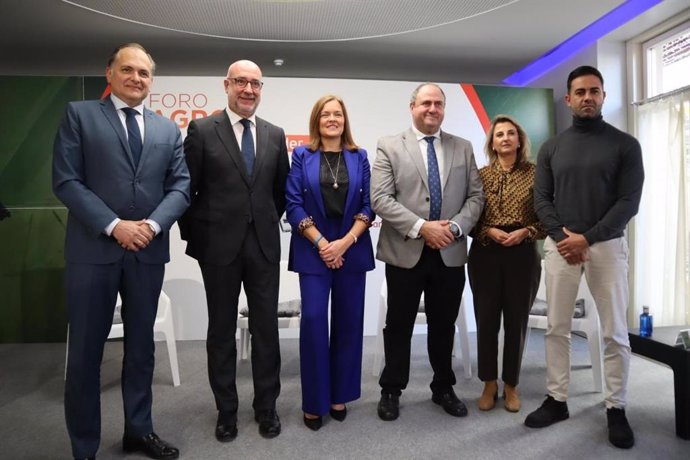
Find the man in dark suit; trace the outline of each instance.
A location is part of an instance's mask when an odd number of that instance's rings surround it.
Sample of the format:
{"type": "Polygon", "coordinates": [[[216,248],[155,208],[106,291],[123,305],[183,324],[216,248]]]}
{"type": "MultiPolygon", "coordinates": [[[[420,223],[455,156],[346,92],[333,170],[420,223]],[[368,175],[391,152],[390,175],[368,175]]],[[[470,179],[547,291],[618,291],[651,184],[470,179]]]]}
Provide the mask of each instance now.
{"type": "Polygon", "coordinates": [[[69,210],[65,248],[65,286],[70,328],[65,395],[66,422],[75,458],[94,458],[100,442],[100,366],[105,342],[111,328],[118,291],[122,298],[122,314],[125,330],[122,388],[125,415],[124,450],[128,452],[142,451],[151,458],[162,459],[178,458],[178,450],[160,439],[153,431],[151,416],[152,393],[151,386],[154,367],[153,327],[164,274],[164,264],[169,261],[169,229],[189,205],[190,176],[184,159],[180,131],[174,123],[143,107],[143,101],[148,95],[155,65],[151,57],[140,44],[126,44],[117,48],[108,61],[105,75],[111,87],[111,96],[102,100],[69,103],[55,140],[53,164],[53,190],[69,210]]]}
{"type": "Polygon", "coordinates": [[[191,176],[192,204],[180,224],[182,238],[188,242],[186,253],[198,261],[204,282],[209,316],[207,342],[209,379],[219,413],[214,436],[221,442],[232,441],[237,434],[236,343],[235,339],[240,289],[243,284],[247,298],[252,349],[251,356],[254,385],[253,407],[260,434],[269,439],[280,434],[281,426],[276,410],[276,400],[280,392],[280,357],[277,312],[279,284],[280,240],[279,220],[285,209],[285,186],[289,165],[284,130],[254,115],[261,99],[262,75],[260,68],[252,61],[242,60],[230,65],[224,85],[228,98],[228,106],[224,111],[190,123],[184,145],[185,153],[191,176]]]}
{"type": "Polygon", "coordinates": [[[410,104],[413,127],[397,135],[381,138],[378,143],[376,158],[372,168],[371,187],[371,207],[383,219],[377,249],[377,258],[386,263],[386,281],[388,285],[388,304],[384,337],[385,366],[379,381],[382,395],[378,407],[378,416],[385,421],[395,420],[399,414],[399,397],[409,381],[410,342],[422,292],[424,296],[428,328],[428,355],[434,374],[431,386],[433,402],[442,406],[448,414],[459,417],[467,415],[466,407],[455,394],[452,387],[456,382],[451,360],[456,318],[459,310],[465,280],[464,265],[467,259],[467,244],[465,236],[471,231],[481,214],[484,202],[483,190],[470,142],[441,131],[445,105],[445,95],[438,85],[427,83],[418,86],[412,93],[410,104]]]}

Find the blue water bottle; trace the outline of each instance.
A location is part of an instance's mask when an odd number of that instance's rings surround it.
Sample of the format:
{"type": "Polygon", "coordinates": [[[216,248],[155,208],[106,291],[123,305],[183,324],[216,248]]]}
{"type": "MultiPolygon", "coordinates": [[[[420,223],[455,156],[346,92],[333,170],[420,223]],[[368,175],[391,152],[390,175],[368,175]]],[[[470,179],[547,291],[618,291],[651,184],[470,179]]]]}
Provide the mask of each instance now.
{"type": "Polygon", "coordinates": [[[653,317],[649,313],[649,306],[643,306],[643,312],[640,316],[640,326],[639,333],[640,337],[651,337],[653,332],[653,317]]]}

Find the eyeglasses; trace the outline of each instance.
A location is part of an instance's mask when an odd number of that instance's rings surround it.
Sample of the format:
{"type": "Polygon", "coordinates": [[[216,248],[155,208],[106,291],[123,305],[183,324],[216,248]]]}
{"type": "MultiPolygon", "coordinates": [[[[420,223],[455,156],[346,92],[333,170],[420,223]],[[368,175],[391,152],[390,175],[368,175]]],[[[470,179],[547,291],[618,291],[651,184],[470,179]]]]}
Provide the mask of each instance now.
{"type": "Polygon", "coordinates": [[[263,82],[256,80],[248,80],[244,78],[233,78],[231,77],[227,80],[231,81],[240,88],[245,88],[250,83],[252,90],[259,90],[263,87],[263,82]]]}

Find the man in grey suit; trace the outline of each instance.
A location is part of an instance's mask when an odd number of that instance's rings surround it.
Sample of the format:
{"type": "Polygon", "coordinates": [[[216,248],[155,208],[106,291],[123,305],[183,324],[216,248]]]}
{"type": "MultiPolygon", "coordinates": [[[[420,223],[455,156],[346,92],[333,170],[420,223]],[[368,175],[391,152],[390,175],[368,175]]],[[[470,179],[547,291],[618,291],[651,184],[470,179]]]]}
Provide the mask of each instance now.
{"type": "Polygon", "coordinates": [[[204,282],[209,316],[207,343],[209,380],[218,412],[215,435],[219,442],[231,442],[237,434],[238,395],[236,385],[236,334],[239,295],[242,284],[247,295],[252,351],[251,357],[254,386],[253,407],[260,434],[267,438],[277,437],[282,429],[276,409],[276,401],[280,392],[280,358],[277,311],[279,284],[280,241],[279,220],[285,209],[285,187],[289,164],[284,130],[254,115],[260,102],[263,83],[261,70],[254,62],[241,60],[230,65],[224,84],[228,99],[228,106],[221,112],[190,123],[184,149],[191,176],[192,204],[180,223],[182,238],[188,242],[186,253],[198,261],[204,282]]]}
{"type": "Polygon", "coordinates": [[[377,413],[382,420],[396,420],[399,415],[399,397],[409,381],[410,343],[421,294],[424,293],[428,330],[428,355],[434,374],[431,386],[433,402],[442,406],[448,414],[458,417],[467,416],[467,409],[451,388],[456,382],[451,362],[455,325],[465,281],[464,265],[467,259],[466,235],[471,231],[481,214],[484,202],[482,187],[470,142],[441,131],[446,97],[437,84],[425,83],[416,87],[409,103],[414,126],[402,133],[379,139],[371,180],[371,201],[373,210],[383,219],[378,243],[377,258],[386,263],[386,280],[388,287],[388,305],[384,335],[385,365],[379,383],[382,388],[377,413]]]}
{"type": "Polygon", "coordinates": [[[140,44],[130,43],[117,48],[108,61],[106,77],[111,87],[111,95],[103,100],[73,102],[69,104],[54,143],[53,172],[53,191],[69,210],[65,248],[65,288],[69,319],[68,362],[65,389],[65,412],[74,458],[94,458],[100,442],[100,368],[104,345],[112,324],[117,295],[122,297],[122,316],[125,328],[122,388],[125,417],[123,448],[126,452],[142,451],[151,458],[162,459],[178,458],[178,450],[160,439],[153,431],[151,415],[152,394],[151,387],[154,365],[153,329],[164,273],[164,264],[169,261],[169,229],[189,205],[190,178],[183,154],[180,131],[173,122],[158,115],[142,106],[153,79],[154,61],[140,44]]]}

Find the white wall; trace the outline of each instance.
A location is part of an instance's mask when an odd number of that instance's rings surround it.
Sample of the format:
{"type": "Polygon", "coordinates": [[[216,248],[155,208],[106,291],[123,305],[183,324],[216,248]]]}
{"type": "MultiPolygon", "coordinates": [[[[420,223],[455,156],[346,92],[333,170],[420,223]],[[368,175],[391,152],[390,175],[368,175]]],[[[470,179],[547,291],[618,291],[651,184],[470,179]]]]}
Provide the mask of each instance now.
{"type": "Polygon", "coordinates": [[[604,86],[606,97],[602,111],[602,115],[607,122],[622,130],[627,131],[627,118],[626,49],[624,41],[601,40],[579,52],[544,76],[531,83],[529,87],[553,88],[556,119],[556,131],[560,132],[572,125],[572,113],[564,101],[568,74],[577,67],[583,65],[590,65],[599,69],[605,81],[604,86]]]}
{"type": "Polygon", "coordinates": [[[556,121],[556,132],[561,132],[572,124],[572,115],[569,107],[565,104],[564,99],[567,92],[566,87],[568,74],[575,68],[582,65],[597,66],[597,55],[596,44],[581,51],[542,77],[536,80],[529,85],[530,87],[545,88],[553,88],[554,92],[554,102],[556,121]]]}
{"type": "MultiPolygon", "coordinates": [[[[370,163],[374,161],[377,138],[407,129],[411,124],[409,96],[418,83],[389,81],[266,78],[262,99],[257,115],[284,128],[287,136],[308,134],[308,119],[313,103],[322,95],[332,93],[340,95],[347,106],[355,141],[369,152],[370,163]]],[[[208,318],[201,274],[196,261],[184,254],[186,243],[180,240],[179,232],[175,226],[171,236],[171,261],[166,267],[164,289],[172,300],[177,338],[183,340],[205,339],[208,318]]],[[[222,84],[222,77],[157,77],[146,105],[152,109],[161,111],[164,116],[172,116],[176,110],[178,118],[191,116],[192,110],[208,113],[224,107],[227,103],[222,84]]],[[[484,140],[484,131],[459,84],[441,84],[448,100],[443,130],[469,139],[474,146],[478,165],[484,165],[485,159],[481,151],[484,140]]],[[[364,335],[376,335],[378,320],[378,293],[384,278],[383,264],[378,261],[376,269],[368,274],[365,307],[364,335]]],[[[467,283],[465,290],[466,310],[471,331],[475,326],[470,289],[467,283]]],[[[281,239],[283,260],[287,260],[290,235],[283,232],[281,239]]],[[[371,231],[374,246],[378,240],[378,228],[373,227],[371,231]]],[[[285,330],[280,333],[286,337],[296,337],[296,331],[285,330]]]]}
{"type": "Polygon", "coordinates": [[[604,117],[607,122],[621,130],[627,131],[627,121],[628,111],[626,75],[626,47],[624,42],[600,40],[597,44],[597,66],[605,80],[604,88],[606,93],[606,98],[602,112],[604,117]]]}

